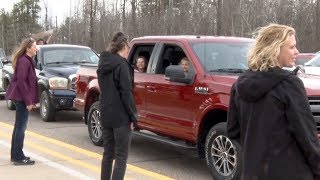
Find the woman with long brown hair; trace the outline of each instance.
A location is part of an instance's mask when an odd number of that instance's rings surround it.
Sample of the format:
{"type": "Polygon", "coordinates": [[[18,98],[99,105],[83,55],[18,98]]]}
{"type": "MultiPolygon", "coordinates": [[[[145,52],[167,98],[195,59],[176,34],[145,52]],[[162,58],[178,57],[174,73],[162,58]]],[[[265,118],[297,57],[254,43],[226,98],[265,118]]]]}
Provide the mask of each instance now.
{"type": "Polygon", "coordinates": [[[23,40],[18,48],[14,52],[12,56],[12,65],[14,72],[14,74],[6,93],[7,94],[6,98],[12,100],[16,107],[16,116],[15,123],[12,136],[11,149],[11,161],[16,165],[31,165],[35,163],[35,161],[31,160],[30,157],[26,157],[23,152],[23,148],[25,133],[27,127],[28,119],[29,112],[35,107],[35,104],[39,102],[38,95],[37,79],[34,67],[32,58],[36,55],[36,41],[32,38],[28,38],[23,40]]]}

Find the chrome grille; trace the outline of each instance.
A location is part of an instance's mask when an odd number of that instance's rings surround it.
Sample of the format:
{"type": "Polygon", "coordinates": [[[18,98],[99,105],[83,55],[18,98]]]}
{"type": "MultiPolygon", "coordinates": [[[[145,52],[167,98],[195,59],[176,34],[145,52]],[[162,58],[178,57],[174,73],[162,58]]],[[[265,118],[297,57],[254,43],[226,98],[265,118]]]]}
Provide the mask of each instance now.
{"type": "Polygon", "coordinates": [[[311,105],[320,105],[320,97],[308,97],[309,103],[311,105]]]}
{"type": "Polygon", "coordinates": [[[320,130],[320,97],[308,97],[309,102],[311,111],[312,111],[313,116],[315,121],[316,121],[317,129],[319,132],[320,130]]]}

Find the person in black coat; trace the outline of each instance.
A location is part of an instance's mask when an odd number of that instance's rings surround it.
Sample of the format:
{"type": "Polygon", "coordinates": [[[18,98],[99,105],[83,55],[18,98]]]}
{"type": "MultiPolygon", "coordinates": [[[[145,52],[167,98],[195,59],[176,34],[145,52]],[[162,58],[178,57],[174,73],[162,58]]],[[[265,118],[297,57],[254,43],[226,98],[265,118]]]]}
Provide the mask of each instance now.
{"type": "Polygon", "coordinates": [[[112,178],[114,180],[120,180],[124,178],[126,168],[126,164],[128,156],[128,152],[131,140],[131,131],[133,127],[137,127],[137,112],[134,100],[133,93],[134,84],[133,79],[133,69],[126,59],[129,52],[129,45],[126,37],[121,31],[114,34],[108,49],[108,50],[101,53],[97,71],[98,81],[100,89],[100,120],[102,124],[102,129],[104,146],[104,150],[101,168],[101,180],[108,180],[112,178]],[[114,167],[112,164],[114,159],[115,160],[114,167]]]}
{"type": "Polygon", "coordinates": [[[296,47],[295,30],[291,27],[283,25],[271,24],[261,28],[258,32],[255,43],[249,52],[248,59],[249,70],[245,73],[241,75],[231,89],[230,105],[228,114],[227,129],[228,136],[232,139],[238,140],[242,146],[243,168],[241,174],[241,180],[311,180],[320,178],[320,145],[317,135],[316,124],[311,112],[304,86],[301,80],[293,74],[287,71],[282,69],[282,67],[293,67],[295,64],[295,58],[299,52],[296,47]]]}

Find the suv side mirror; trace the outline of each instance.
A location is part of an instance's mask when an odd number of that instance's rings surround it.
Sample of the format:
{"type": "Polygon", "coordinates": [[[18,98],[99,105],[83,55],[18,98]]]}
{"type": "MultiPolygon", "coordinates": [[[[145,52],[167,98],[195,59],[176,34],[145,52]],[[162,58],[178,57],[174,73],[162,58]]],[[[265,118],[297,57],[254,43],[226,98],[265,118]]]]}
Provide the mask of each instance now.
{"type": "Polygon", "coordinates": [[[300,65],[296,66],[297,67],[293,70],[293,74],[297,75],[296,74],[299,72],[297,71],[301,71],[304,75],[305,73],[305,68],[301,65],[300,65]]]}
{"type": "Polygon", "coordinates": [[[188,76],[186,77],[183,70],[180,65],[172,65],[168,66],[165,70],[165,78],[169,80],[170,81],[174,82],[178,82],[182,83],[189,84],[191,83],[191,79],[190,76],[188,76]]]}
{"type": "Polygon", "coordinates": [[[8,64],[9,62],[9,60],[5,57],[4,57],[0,59],[0,61],[4,64],[8,64]]]}
{"type": "Polygon", "coordinates": [[[41,72],[42,68],[41,63],[39,61],[35,61],[36,65],[37,66],[35,66],[37,70],[38,68],[41,72]]]}

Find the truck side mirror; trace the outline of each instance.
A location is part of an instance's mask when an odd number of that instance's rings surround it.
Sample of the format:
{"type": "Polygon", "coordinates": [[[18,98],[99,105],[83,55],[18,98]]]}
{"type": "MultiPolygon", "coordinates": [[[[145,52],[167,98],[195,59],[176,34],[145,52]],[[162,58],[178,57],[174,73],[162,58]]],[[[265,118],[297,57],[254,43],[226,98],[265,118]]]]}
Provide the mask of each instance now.
{"type": "Polygon", "coordinates": [[[180,65],[172,65],[168,66],[165,70],[165,78],[169,80],[170,81],[174,82],[178,82],[188,84],[192,83],[191,82],[191,78],[188,76],[186,77],[183,71],[183,70],[180,65]]]}

